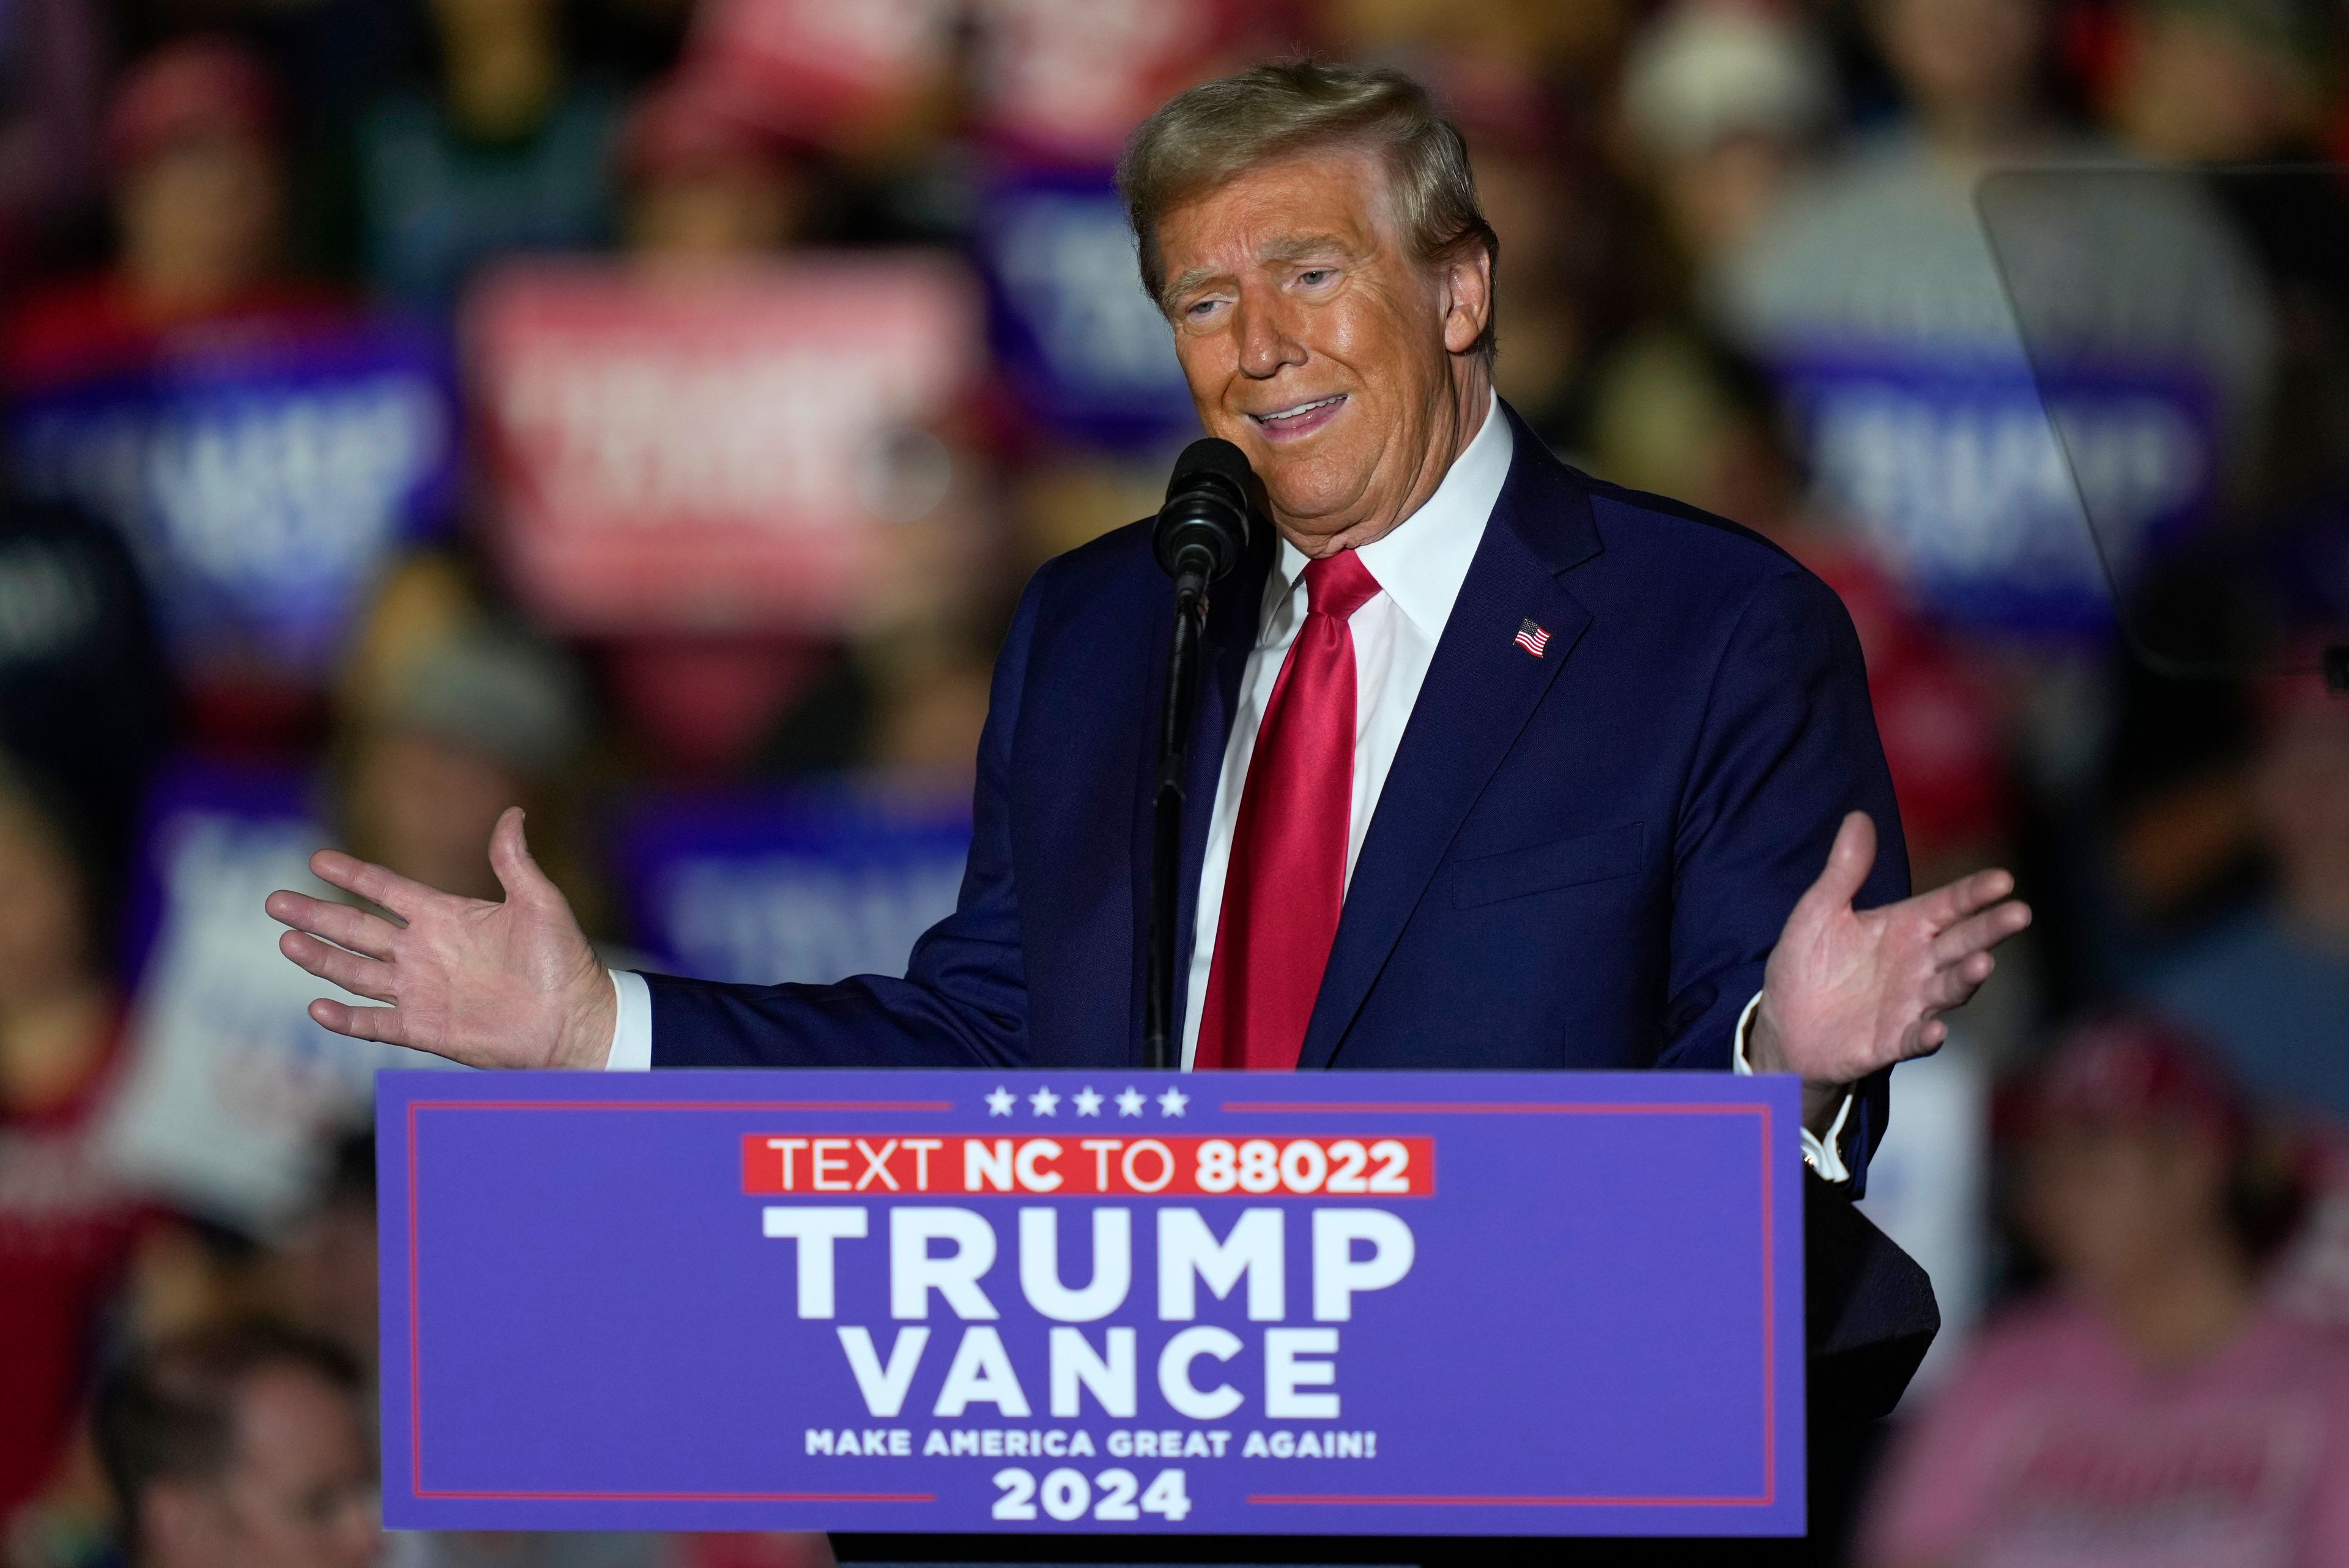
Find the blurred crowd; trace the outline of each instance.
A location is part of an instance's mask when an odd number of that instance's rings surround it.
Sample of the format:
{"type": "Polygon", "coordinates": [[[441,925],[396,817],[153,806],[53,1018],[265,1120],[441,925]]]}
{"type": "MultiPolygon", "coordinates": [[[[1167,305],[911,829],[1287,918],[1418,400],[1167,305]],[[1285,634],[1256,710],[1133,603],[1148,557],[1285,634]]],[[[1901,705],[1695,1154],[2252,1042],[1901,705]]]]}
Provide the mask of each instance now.
{"type": "Polygon", "coordinates": [[[2008,864],[2041,918],[1935,1058],[1903,1067],[1865,1208],[1930,1267],[1949,1324],[1848,1517],[1814,1517],[1831,1560],[1871,1563],[2349,1563],[2349,709],[2312,671],[2349,618],[2349,188],[2323,165],[2349,139],[2342,11],[2326,0],[22,0],[0,16],[0,1561],[14,1568],[99,1564],[773,1565],[830,1561],[821,1537],[379,1536],[373,1514],[374,1211],[368,1075],[416,1061],[322,1035],[259,903],[335,843],[440,887],[494,899],[489,826],[523,804],[538,855],[616,962],[768,981],[889,968],[952,898],[993,645],[1039,561],[1154,509],[1171,454],[1196,431],[1163,322],[1139,290],[1111,175],[1123,136],[1173,89],[1256,58],[1299,52],[1404,66],[1433,84],[1464,128],[1500,249],[1499,389],[1569,462],[1762,530],[1837,588],[1859,626],[1917,882],[2008,864]]]}

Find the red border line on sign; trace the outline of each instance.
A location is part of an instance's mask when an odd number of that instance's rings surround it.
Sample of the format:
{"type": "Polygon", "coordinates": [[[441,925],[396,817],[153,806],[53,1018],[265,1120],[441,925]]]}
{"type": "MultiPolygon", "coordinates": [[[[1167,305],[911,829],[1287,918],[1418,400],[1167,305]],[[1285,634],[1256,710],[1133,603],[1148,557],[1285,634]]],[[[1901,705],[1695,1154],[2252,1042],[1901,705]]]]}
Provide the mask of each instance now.
{"type": "MultiPolygon", "coordinates": [[[[1625,1115],[1758,1115],[1761,1127],[1764,1489],[1759,1496],[1572,1497],[1494,1495],[1249,1494],[1248,1503],[1277,1506],[1766,1507],[1775,1503],[1776,1491],[1774,1221],[1775,1165],[1770,1157],[1774,1116],[1769,1104],[1733,1106],[1678,1103],[1503,1102],[1365,1103],[1226,1102],[1218,1107],[1226,1112],[1290,1114],[1328,1113],[1625,1115]]],[[[954,1107],[945,1101],[603,1102],[463,1100],[410,1102],[408,1107],[408,1180],[411,1495],[423,1500],[482,1501],[869,1502],[895,1503],[935,1502],[933,1493],[774,1493],[427,1491],[421,1482],[420,1334],[418,1216],[417,1112],[420,1109],[777,1111],[945,1111],[954,1107]]]]}
{"type": "Polygon", "coordinates": [[[943,1112],[955,1108],[950,1101],[716,1101],[712,1102],[654,1101],[596,1101],[593,1102],[460,1100],[411,1102],[411,1109],[566,1110],[691,1111],[711,1112],[725,1111],[905,1111],[943,1112]]]}
{"type": "Polygon", "coordinates": [[[1721,1105],[1669,1103],[1513,1102],[1392,1102],[1337,1105],[1265,1101],[1226,1101],[1218,1108],[1232,1113],[1299,1114],[1335,1113],[1630,1115],[1759,1115],[1761,1127],[1762,1181],[1763,1363],[1764,1488],[1759,1496],[1684,1497],[1568,1497],[1437,1495],[1418,1496],[1250,1494],[1250,1504],[1578,1507],[1684,1506],[1700,1507],[1768,1507],[1775,1503],[1776,1491],[1775,1311],[1773,1116],[1770,1105],[1721,1105]]]}
{"type": "Polygon", "coordinates": [[[464,1501],[934,1502],[935,1493],[636,1493],[578,1491],[531,1492],[427,1490],[421,1478],[420,1321],[417,1113],[422,1109],[557,1110],[802,1111],[945,1111],[954,1108],[949,1101],[784,1101],[757,1102],[460,1100],[409,1102],[407,1120],[408,1215],[411,1493],[417,1499],[464,1501]]]}
{"type": "Polygon", "coordinates": [[[536,1501],[540,1501],[748,1502],[935,1502],[935,1493],[780,1492],[709,1492],[463,1491],[440,1491],[426,1494],[437,1500],[536,1501]]]}
{"type": "Polygon", "coordinates": [[[409,1376],[411,1438],[411,1496],[426,1496],[421,1481],[420,1349],[419,1276],[418,1221],[419,1199],[417,1131],[417,1103],[410,1101],[407,1116],[408,1241],[409,1261],[409,1376]]]}
{"type": "Polygon", "coordinates": [[[1764,1445],[1765,1498],[1775,1498],[1776,1484],[1775,1433],[1775,1287],[1773,1266],[1773,1162],[1771,1158],[1773,1119],[1771,1107],[1765,1101],[1761,1106],[1761,1118],[1763,1292],[1763,1352],[1765,1436],[1764,1445]]]}
{"type": "Polygon", "coordinates": [[[1722,1105],[1671,1103],[1422,1102],[1364,1103],[1341,1105],[1282,1102],[1232,1102],[1222,1103],[1218,1108],[1231,1113],[1329,1114],[1403,1113],[1417,1114],[1628,1114],[1749,1115],[1767,1107],[1747,1105],[1722,1105]]]}
{"type": "Polygon", "coordinates": [[[1756,1499],[1744,1497],[1637,1496],[1594,1496],[1446,1495],[1251,1494],[1246,1500],[1252,1504],[1291,1506],[1344,1505],[1587,1507],[1651,1507],[1654,1506],[1735,1507],[1756,1506],[1756,1499]]]}

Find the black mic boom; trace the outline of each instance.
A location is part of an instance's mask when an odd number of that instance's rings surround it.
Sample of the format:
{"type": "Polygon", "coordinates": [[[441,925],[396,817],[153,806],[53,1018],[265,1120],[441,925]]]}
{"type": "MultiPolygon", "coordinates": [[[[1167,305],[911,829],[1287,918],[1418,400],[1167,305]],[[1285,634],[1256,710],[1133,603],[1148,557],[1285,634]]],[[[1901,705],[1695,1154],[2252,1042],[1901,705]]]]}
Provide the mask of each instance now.
{"type": "Polygon", "coordinates": [[[1230,441],[1210,437],[1195,441],[1184,450],[1174,466],[1154,534],[1154,553],[1161,566],[1176,580],[1178,595],[1204,593],[1206,587],[1232,571],[1247,550],[1250,533],[1255,477],[1246,456],[1230,441]]]}

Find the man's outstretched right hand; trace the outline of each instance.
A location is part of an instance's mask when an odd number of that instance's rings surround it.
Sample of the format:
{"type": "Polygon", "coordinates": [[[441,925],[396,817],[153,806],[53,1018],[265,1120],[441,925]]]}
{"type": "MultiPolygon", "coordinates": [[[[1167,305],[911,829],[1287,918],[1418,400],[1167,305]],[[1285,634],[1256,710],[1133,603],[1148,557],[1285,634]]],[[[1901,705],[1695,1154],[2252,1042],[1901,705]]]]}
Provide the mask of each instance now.
{"type": "Polygon", "coordinates": [[[608,1056],[617,1006],[613,982],[590,949],[564,898],[529,856],[520,808],[508,808],[498,820],[490,843],[491,862],[507,897],[500,903],[450,895],[337,851],[319,851],[309,862],[316,876],[388,911],[396,921],[347,905],[280,889],[265,900],[267,913],[291,929],[279,941],[284,954],[313,975],[389,1006],[353,1007],[323,998],[309,1004],[308,1014],[322,1026],[347,1036],[421,1049],[474,1067],[603,1068],[608,1056]]]}

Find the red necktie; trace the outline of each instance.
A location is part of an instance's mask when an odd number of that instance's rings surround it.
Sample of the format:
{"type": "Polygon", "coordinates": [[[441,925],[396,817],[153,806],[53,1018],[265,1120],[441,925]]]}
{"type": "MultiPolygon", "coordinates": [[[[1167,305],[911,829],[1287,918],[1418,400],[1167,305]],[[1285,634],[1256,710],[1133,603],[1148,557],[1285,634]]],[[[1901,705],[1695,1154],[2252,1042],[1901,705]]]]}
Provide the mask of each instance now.
{"type": "Polygon", "coordinates": [[[1309,610],[1281,667],[1259,728],[1238,812],[1195,1057],[1196,1068],[1295,1069],[1336,932],[1343,900],[1356,737],[1356,666],[1349,619],[1380,587],[1355,553],[1348,549],[1304,566],[1309,610]]]}

